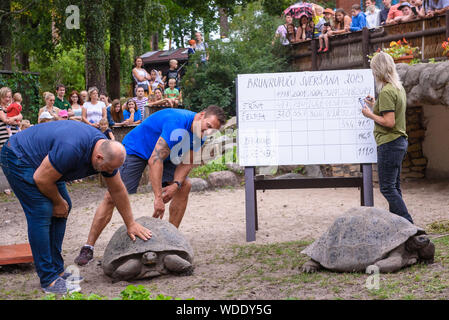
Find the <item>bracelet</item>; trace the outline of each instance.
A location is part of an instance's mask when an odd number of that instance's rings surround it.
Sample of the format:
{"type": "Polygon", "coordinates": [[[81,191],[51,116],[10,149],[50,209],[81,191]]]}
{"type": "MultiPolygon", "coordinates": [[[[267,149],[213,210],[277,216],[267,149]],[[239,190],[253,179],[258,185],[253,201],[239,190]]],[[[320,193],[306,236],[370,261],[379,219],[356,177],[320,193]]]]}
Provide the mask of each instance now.
{"type": "Polygon", "coordinates": [[[174,181],[174,184],[175,182],[178,186],[178,191],[181,187],[181,183],[177,181],[174,181]]]}

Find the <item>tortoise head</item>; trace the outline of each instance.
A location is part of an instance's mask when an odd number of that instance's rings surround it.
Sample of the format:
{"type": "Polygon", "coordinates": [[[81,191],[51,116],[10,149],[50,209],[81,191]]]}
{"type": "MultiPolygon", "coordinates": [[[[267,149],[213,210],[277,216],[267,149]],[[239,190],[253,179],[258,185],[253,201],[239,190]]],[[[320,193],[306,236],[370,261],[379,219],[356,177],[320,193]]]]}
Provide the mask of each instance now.
{"type": "Polygon", "coordinates": [[[143,253],[141,260],[142,264],[149,266],[155,264],[157,261],[157,254],[154,252],[150,251],[143,253]]]}
{"type": "Polygon", "coordinates": [[[433,263],[434,259],[435,251],[435,245],[431,242],[429,238],[423,235],[417,235],[407,240],[406,245],[406,249],[410,252],[417,252],[419,257],[420,261],[426,263],[433,263]]]}

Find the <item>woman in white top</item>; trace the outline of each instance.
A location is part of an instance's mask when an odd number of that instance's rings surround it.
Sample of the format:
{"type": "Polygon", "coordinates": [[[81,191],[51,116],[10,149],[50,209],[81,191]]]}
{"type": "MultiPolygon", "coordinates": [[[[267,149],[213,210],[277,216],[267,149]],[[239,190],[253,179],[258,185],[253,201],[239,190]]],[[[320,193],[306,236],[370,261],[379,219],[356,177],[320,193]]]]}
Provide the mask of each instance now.
{"type": "Polygon", "coordinates": [[[43,118],[40,117],[42,113],[46,111],[47,112],[52,116],[52,120],[58,120],[60,119],[58,115],[60,110],[60,109],[54,106],[55,100],[55,95],[49,92],[45,92],[44,94],[44,98],[46,105],[39,110],[38,117],[38,123],[41,123],[43,118]]]}
{"type": "Polygon", "coordinates": [[[151,80],[151,77],[149,73],[143,68],[142,69],[143,61],[141,57],[137,57],[135,60],[135,68],[133,68],[132,73],[133,77],[136,82],[136,88],[140,86],[143,87],[147,95],[149,94],[149,87],[150,85],[149,80],[151,80]]]}
{"type": "Polygon", "coordinates": [[[88,91],[88,97],[89,101],[88,101],[83,104],[82,115],[82,121],[94,127],[99,128],[99,123],[101,119],[107,117],[106,106],[103,102],[99,100],[99,95],[97,87],[91,87],[88,91]]]}

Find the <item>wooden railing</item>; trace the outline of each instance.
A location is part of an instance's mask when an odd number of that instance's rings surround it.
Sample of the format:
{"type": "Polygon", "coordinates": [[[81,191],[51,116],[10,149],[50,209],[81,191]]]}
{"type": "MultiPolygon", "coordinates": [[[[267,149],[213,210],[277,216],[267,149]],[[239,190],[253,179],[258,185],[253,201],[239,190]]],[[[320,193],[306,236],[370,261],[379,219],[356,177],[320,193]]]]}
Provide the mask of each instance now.
{"type": "Polygon", "coordinates": [[[336,35],[329,38],[329,51],[325,53],[318,53],[318,39],[309,40],[291,45],[291,63],[292,71],[309,71],[364,68],[369,68],[369,60],[368,56],[374,52],[379,48],[388,48],[391,41],[396,41],[404,38],[414,47],[419,47],[421,52],[420,57],[423,61],[433,58],[437,60],[443,59],[441,43],[449,38],[449,10],[446,14],[429,18],[409,22],[379,27],[375,29],[369,29],[365,28],[361,31],[348,33],[341,35],[336,35]]]}

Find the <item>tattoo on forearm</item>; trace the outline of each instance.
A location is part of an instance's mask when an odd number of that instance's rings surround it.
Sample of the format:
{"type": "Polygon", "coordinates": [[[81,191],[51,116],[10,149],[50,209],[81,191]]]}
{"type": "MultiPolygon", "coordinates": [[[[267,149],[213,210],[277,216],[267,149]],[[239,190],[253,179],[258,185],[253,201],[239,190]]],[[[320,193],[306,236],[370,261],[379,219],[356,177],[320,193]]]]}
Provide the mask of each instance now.
{"type": "Polygon", "coordinates": [[[160,138],[157,143],[153,152],[152,159],[153,157],[153,164],[154,164],[158,161],[162,162],[169,156],[170,152],[170,150],[167,143],[162,139],[160,138]]]}

